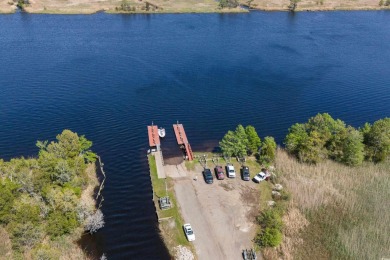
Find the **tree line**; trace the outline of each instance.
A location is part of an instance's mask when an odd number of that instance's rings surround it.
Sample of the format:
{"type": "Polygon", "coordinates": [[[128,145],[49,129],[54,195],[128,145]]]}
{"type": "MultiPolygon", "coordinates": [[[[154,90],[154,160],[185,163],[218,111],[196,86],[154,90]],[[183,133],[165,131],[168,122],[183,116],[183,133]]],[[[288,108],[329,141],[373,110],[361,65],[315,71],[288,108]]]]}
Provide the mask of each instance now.
{"type": "Polygon", "coordinates": [[[234,131],[229,130],[222,139],[219,144],[222,151],[223,155],[228,157],[235,156],[240,158],[245,156],[254,154],[259,156],[259,158],[262,163],[269,163],[273,161],[275,157],[276,153],[276,148],[277,146],[273,137],[267,135],[262,142],[256,130],[253,126],[249,125],[244,128],[240,123],[234,131]]]}
{"type": "Polygon", "coordinates": [[[57,136],[55,141],[38,141],[39,154],[37,158],[17,158],[6,161],[0,160],[0,224],[8,233],[10,237],[14,254],[21,254],[32,249],[32,255],[34,259],[51,259],[55,256],[59,256],[62,252],[57,252],[52,248],[47,248],[46,239],[53,240],[59,239],[65,235],[70,234],[80,227],[86,227],[93,232],[104,225],[102,213],[81,199],[82,191],[87,187],[90,180],[86,172],[87,164],[94,163],[97,157],[91,150],[92,142],[81,136],[69,130],[65,130],[57,136]]]}
{"type": "Polygon", "coordinates": [[[344,122],[339,119],[333,119],[328,113],[322,113],[310,118],[307,123],[297,123],[291,126],[285,139],[285,146],[287,151],[302,162],[315,164],[325,159],[330,159],[352,166],[360,165],[365,160],[377,163],[386,160],[390,154],[390,118],[380,119],[372,124],[366,123],[361,127],[357,129],[351,126],[347,126],[344,122]]]}

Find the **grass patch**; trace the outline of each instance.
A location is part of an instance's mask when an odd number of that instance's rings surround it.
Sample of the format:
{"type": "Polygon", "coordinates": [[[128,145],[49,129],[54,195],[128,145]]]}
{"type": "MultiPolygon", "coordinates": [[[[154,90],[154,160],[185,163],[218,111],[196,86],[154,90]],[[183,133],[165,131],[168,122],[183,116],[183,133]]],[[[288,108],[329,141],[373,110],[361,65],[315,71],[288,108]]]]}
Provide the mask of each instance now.
{"type": "Polygon", "coordinates": [[[157,173],[157,168],[155,159],[154,155],[150,155],[148,156],[150,171],[151,179],[153,188],[154,196],[158,197],[157,198],[166,196],[166,188],[165,179],[159,179],[157,173]]]}
{"type": "Polygon", "coordinates": [[[194,247],[189,243],[184,234],[182,227],[184,222],[180,213],[177,201],[175,195],[173,186],[174,186],[173,180],[171,178],[163,179],[158,179],[157,174],[157,170],[155,158],[153,155],[149,155],[148,158],[153,189],[154,192],[153,197],[154,200],[158,218],[159,218],[161,234],[166,245],[172,256],[176,252],[173,252],[174,248],[179,245],[185,246],[190,248],[193,253],[195,252],[194,247]],[[165,210],[160,210],[158,202],[158,198],[168,195],[172,204],[172,208],[165,210]]]}
{"type": "Polygon", "coordinates": [[[190,161],[186,160],[185,162],[185,166],[188,171],[195,171],[195,166],[197,162],[196,160],[190,161]]]}
{"type": "Polygon", "coordinates": [[[267,202],[273,200],[271,192],[272,192],[272,184],[266,181],[263,181],[259,183],[260,195],[260,201],[259,199],[260,207],[260,211],[266,210],[269,206],[268,207],[267,202]]]}

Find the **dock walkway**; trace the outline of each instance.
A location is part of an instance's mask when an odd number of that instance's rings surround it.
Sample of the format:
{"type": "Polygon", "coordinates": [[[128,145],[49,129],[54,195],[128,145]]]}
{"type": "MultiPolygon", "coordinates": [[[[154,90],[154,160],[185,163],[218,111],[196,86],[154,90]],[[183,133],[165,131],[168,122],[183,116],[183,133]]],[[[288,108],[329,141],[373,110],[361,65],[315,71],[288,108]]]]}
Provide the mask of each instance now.
{"type": "Polygon", "coordinates": [[[161,151],[157,151],[152,153],[155,157],[157,172],[158,178],[161,179],[166,178],[166,176],[164,168],[162,153],[161,151]]]}

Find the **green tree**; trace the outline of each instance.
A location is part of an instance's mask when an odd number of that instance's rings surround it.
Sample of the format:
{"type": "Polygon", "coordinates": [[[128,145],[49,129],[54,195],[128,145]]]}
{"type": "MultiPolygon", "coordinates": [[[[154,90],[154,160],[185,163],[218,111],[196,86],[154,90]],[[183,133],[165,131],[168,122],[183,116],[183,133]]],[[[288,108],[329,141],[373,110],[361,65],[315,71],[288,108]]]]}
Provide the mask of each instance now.
{"type": "Polygon", "coordinates": [[[222,8],[236,8],[239,4],[237,0],[220,0],[219,6],[222,8]]]}
{"type": "MultiPolygon", "coordinates": [[[[390,118],[385,118],[375,122],[371,127],[368,133],[366,132],[364,137],[364,142],[366,146],[366,155],[369,160],[376,162],[380,162],[385,160],[390,154],[390,118]]],[[[367,131],[368,126],[365,130],[367,131]]]]}
{"type": "Polygon", "coordinates": [[[261,145],[261,140],[257,133],[255,128],[253,126],[249,125],[247,127],[246,125],[245,131],[247,136],[248,142],[248,151],[251,155],[252,154],[258,151],[258,150],[261,145]]]}
{"type": "Polygon", "coordinates": [[[324,113],[322,114],[318,114],[315,116],[310,118],[307,123],[306,126],[308,132],[316,131],[318,133],[318,137],[322,139],[325,143],[326,142],[330,139],[333,134],[338,132],[345,128],[345,124],[343,121],[339,120],[334,120],[328,113],[324,113]]]}
{"type": "Polygon", "coordinates": [[[18,199],[14,201],[11,211],[10,221],[17,223],[25,223],[30,222],[34,224],[38,224],[42,219],[41,210],[37,201],[32,197],[26,194],[22,194],[18,199]]]}
{"type": "Polygon", "coordinates": [[[225,135],[221,141],[220,140],[219,145],[223,153],[224,154],[230,157],[233,156],[234,152],[235,152],[235,148],[234,148],[237,141],[236,137],[234,132],[229,130],[225,135]]]}
{"type": "Polygon", "coordinates": [[[16,183],[12,183],[10,180],[4,179],[6,180],[0,180],[0,223],[8,223],[11,217],[11,215],[10,215],[14,200],[17,198],[17,190],[18,186],[16,183]]]}
{"type": "Polygon", "coordinates": [[[235,146],[235,151],[234,155],[240,157],[244,156],[247,154],[249,141],[248,140],[247,133],[246,135],[245,128],[240,124],[236,127],[235,134],[237,142],[235,146]]]}
{"type": "Polygon", "coordinates": [[[238,157],[245,156],[247,153],[248,139],[244,128],[242,125],[238,125],[235,131],[228,131],[220,142],[219,144],[222,151],[224,155],[231,156],[240,156],[238,157]]]}
{"type": "Polygon", "coordinates": [[[268,137],[265,137],[261,145],[260,154],[260,160],[264,163],[270,163],[274,161],[276,154],[276,150],[277,146],[275,141],[273,137],[272,137],[266,136],[268,137]]]}
{"type": "Polygon", "coordinates": [[[78,200],[78,198],[73,189],[65,188],[54,187],[52,186],[53,187],[48,187],[48,191],[45,197],[52,210],[64,212],[68,212],[75,211],[77,206],[78,200]]]}
{"type": "Polygon", "coordinates": [[[308,142],[309,136],[306,131],[306,125],[297,123],[293,125],[288,129],[288,133],[284,141],[286,149],[289,153],[295,155],[297,158],[300,151],[304,148],[306,143],[308,142]]]}
{"type": "Polygon", "coordinates": [[[11,236],[13,247],[17,250],[21,251],[25,248],[31,248],[38,243],[43,239],[44,233],[42,229],[42,226],[35,224],[31,222],[27,222],[25,223],[15,223],[10,226],[11,232],[11,236]]]}
{"type": "Polygon", "coordinates": [[[66,160],[60,159],[58,161],[54,171],[51,174],[52,180],[57,183],[61,185],[63,185],[67,182],[70,182],[72,179],[74,175],[74,172],[72,168],[71,168],[66,160]]]}
{"type": "Polygon", "coordinates": [[[98,156],[89,149],[92,147],[92,141],[87,140],[83,134],[79,139],[80,147],[80,151],[87,163],[95,162],[97,157],[98,156]]]}
{"type": "Polygon", "coordinates": [[[362,133],[352,127],[348,127],[348,133],[346,137],[343,141],[343,147],[342,152],[341,161],[347,165],[354,166],[361,165],[364,159],[364,150],[363,137],[362,133]]]}
{"type": "Polygon", "coordinates": [[[301,1],[299,0],[290,0],[290,5],[288,7],[289,10],[293,12],[295,11],[297,7],[299,2],[301,1]]]}
{"type": "MultiPolygon", "coordinates": [[[[53,141],[48,144],[46,148],[46,150],[50,153],[54,155],[58,158],[65,159],[74,158],[80,154],[81,150],[81,146],[79,138],[77,134],[69,130],[64,130],[61,134],[57,135],[56,140],[57,138],[57,142],[53,141]]],[[[37,145],[39,145],[39,142],[37,142],[37,145]]]]}
{"type": "Polygon", "coordinates": [[[342,143],[346,135],[346,130],[345,123],[340,120],[334,120],[328,113],[323,113],[310,118],[306,124],[296,124],[291,127],[285,141],[286,148],[288,152],[294,155],[302,162],[311,163],[315,164],[327,158],[328,156],[334,159],[342,155],[343,144],[342,143]]]}
{"type": "Polygon", "coordinates": [[[76,214],[75,212],[68,212],[64,213],[59,211],[53,211],[49,216],[47,224],[47,233],[53,237],[57,237],[72,232],[78,225],[76,214]]]}

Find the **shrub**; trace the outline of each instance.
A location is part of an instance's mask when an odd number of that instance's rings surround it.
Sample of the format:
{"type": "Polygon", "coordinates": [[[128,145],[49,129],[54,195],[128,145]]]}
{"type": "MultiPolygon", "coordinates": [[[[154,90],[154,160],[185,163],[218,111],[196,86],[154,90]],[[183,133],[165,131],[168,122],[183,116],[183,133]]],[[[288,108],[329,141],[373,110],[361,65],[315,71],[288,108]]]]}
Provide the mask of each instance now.
{"type": "Polygon", "coordinates": [[[18,199],[14,201],[14,204],[11,211],[10,220],[13,222],[23,224],[29,222],[36,224],[41,220],[41,213],[40,208],[37,201],[34,199],[25,194],[18,199]]]}
{"type": "Polygon", "coordinates": [[[277,146],[275,141],[273,137],[270,137],[268,136],[264,138],[264,140],[261,145],[260,156],[260,161],[263,163],[267,164],[273,162],[275,158],[276,152],[276,148],[277,146]]]}
{"type": "Polygon", "coordinates": [[[88,217],[86,222],[85,229],[91,233],[94,233],[101,228],[104,227],[105,222],[104,221],[104,217],[102,212],[100,211],[102,210],[97,210],[94,214],[88,217]]]}
{"type": "Polygon", "coordinates": [[[31,222],[26,222],[28,223],[13,223],[10,225],[12,242],[14,249],[21,251],[24,248],[31,248],[36,244],[42,240],[44,234],[42,229],[41,226],[36,225],[31,222]]]}
{"type": "MultiPolygon", "coordinates": [[[[281,217],[285,210],[283,206],[278,207],[276,205],[274,208],[270,208],[262,212],[260,216],[257,217],[257,221],[261,227],[261,230],[255,238],[255,242],[261,247],[274,247],[278,245],[282,242],[282,234],[283,222],[281,217]]],[[[282,205],[281,203],[277,203],[277,205],[282,205]]]]}
{"type": "Polygon", "coordinates": [[[281,217],[280,213],[276,210],[272,208],[270,208],[261,213],[261,215],[257,217],[257,220],[263,229],[266,228],[275,228],[281,230],[283,226],[282,218],[281,217]]]}
{"type": "Polygon", "coordinates": [[[261,247],[275,247],[279,245],[282,241],[282,235],[281,231],[276,228],[266,228],[263,230],[257,235],[256,240],[257,244],[261,247]]]}
{"type": "Polygon", "coordinates": [[[239,5],[237,0],[220,0],[220,3],[219,4],[221,8],[234,8],[238,6],[239,5]]]}
{"type": "Polygon", "coordinates": [[[32,251],[32,259],[37,260],[55,260],[60,258],[60,252],[57,250],[48,246],[49,245],[41,245],[32,251]]]}
{"type": "Polygon", "coordinates": [[[67,234],[74,230],[78,225],[76,214],[73,212],[62,213],[62,212],[55,211],[50,214],[48,220],[47,226],[47,230],[46,230],[48,234],[54,237],[56,237],[60,236],[64,234],[67,234]]]}
{"type": "Polygon", "coordinates": [[[8,223],[10,216],[11,209],[16,196],[15,192],[18,186],[11,182],[6,180],[7,181],[1,181],[0,184],[0,224],[1,222],[6,223],[8,223]]]}

